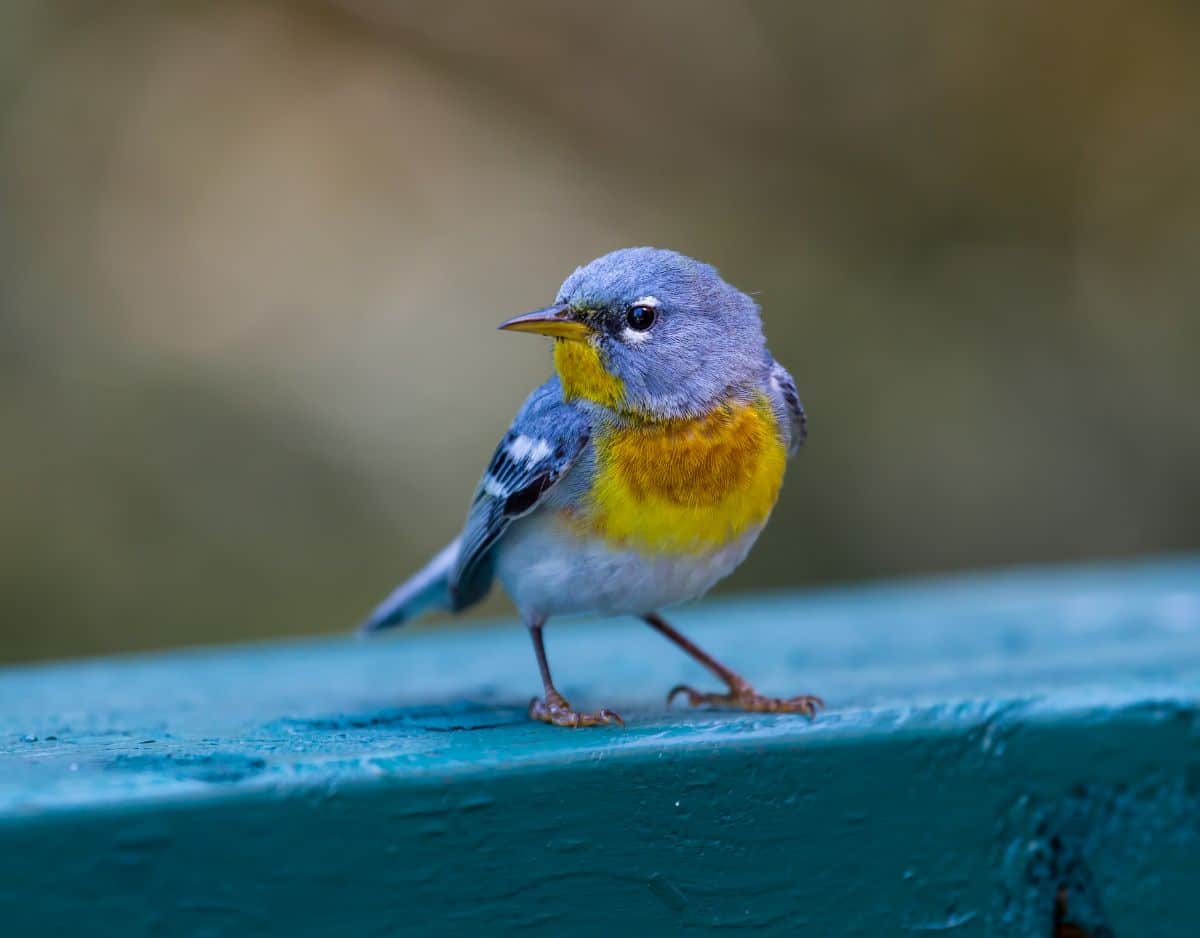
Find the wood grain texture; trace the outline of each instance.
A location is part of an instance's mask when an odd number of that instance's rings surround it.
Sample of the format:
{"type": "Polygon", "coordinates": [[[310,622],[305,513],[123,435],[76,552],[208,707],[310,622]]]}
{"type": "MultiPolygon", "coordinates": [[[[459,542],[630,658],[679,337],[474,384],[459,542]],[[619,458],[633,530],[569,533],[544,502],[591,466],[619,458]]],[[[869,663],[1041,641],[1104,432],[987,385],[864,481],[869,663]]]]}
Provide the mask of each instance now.
{"type": "Polygon", "coordinates": [[[705,684],[706,676],[643,625],[624,620],[552,624],[547,644],[564,692],[579,706],[613,706],[629,721],[626,730],[563,731],[525,721],[524,708],[539,683],[522,628],[409,631],[391,641],[330,640],[0,670],[0,919],[12,935],[481,934],[613,934],[759,928],[770,934],[1048,936],[1063,888],[1069,917],[1094,937],[1194,936],[1200,908],[1200,557],[1124,566],[972,577],[709,603],[677,615],[674,622],[769,693],[823,693],[831,709],[818,720],[666,710],[661,697],[677,681],[705,684]]]}

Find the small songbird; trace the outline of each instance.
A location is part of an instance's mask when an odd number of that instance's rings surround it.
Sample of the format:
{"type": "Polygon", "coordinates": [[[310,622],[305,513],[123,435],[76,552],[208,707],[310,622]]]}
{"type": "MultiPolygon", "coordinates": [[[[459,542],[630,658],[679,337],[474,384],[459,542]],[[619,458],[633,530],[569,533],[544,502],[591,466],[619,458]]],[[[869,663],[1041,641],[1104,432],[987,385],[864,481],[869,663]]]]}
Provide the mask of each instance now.
{"type": "Polygon", "coordinates": [[[683,693],[692,706],[706,704],[763,712],[796,712],[812,717],[823,704],[812,694],[783,699],[760,696],[744,678],[719,663],[668,624],[657,610],[700,596],[737,567],[754,544],[778,499],[788,456],[796,452],[806,436],[806,417],[792,378],[767,350],[758,305],[707,265],[672,251],[640,247],[617,250],[579,268],[565,280],[553,305],[506,321],[498,328],[553,337],[556,375],[529,395],[482,476],[461,535],[377,607],[361,628],[368,633],[391,627],[431,609],[460,611],[481,600],[498,577],[529,628],[544,688],[528,709],[532,718],[568,728],[624,722],[612,709],[578,713],[554,687],[543,643],[543,626],[555,614],[635,614],[700,662],[728,687],[725,693],[705,693],[683,684],[670,691],[668,701],[683,693]]]}

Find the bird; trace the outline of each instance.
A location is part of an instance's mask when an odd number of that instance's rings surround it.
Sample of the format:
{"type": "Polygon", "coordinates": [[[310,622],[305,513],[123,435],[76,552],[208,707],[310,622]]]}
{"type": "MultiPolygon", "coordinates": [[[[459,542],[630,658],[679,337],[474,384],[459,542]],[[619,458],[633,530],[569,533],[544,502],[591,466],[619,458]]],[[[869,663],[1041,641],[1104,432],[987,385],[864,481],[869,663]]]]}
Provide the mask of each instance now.
{"type": "Polygon", "coordinates": [[[763,695],[738,673],[718,661],[669,624],[660,610],[697,598],[740,566],[763,529],[779,497],[788,458],[799,450],[807,435],[807,417],[792,376],[769,353],[757,302],[724,280],[716,268],[674,251],[647,246],[614,250],[576,269],[563,283],[552,305],[505,320],[498,329],[553,338],[554,374],[528,396],[483,473],[460,535],[378,605],[360,627],[365,634],[385,630],[433,610],[459,612],[482,600],[499,579],[529,631],[543,687],[527,708],[530,718],[566,728],[625,724],[614,710],[577,711],[555,687],[542,632],[551,617],[583,613],[637,616],[706,668],[726,687],[723,692],[705,692],[683,683],[669,690],[668,704],[682,694],[690,705],[815,716],[824,702],[810,693],[782,699],[763,695]]]}

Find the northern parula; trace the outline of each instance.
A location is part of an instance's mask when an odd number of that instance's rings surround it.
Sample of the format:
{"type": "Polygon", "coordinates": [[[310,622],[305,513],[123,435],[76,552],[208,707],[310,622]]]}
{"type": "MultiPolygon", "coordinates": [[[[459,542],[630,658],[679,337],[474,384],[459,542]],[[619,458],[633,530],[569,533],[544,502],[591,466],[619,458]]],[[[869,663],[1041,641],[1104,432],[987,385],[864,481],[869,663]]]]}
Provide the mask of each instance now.
{"type": "Polygon", "coordinates": [[[481,600],[499,577],[530,631],[545,691],[528,708],[532,718],[568,728],[624,722],[614,711],[578,712],[555,690],[544,649],[543,626],[554,615],[578,613],[635,614],[694,657],[729,688],[725,693],[704,693],[684,684],[671,690],[668,700],[682,693],[692,705],[708,704],[764,712],[797,712],[812,717],[823,704],[818,697],[766,698],[671,627],[657,610],[700,596],[741,564],[767,521],[779,494],[787,461],[806,437],[806,417],[792,378],[766,348],[758,305],[724,280],[715,268],[672,251],[639,247],[614,251],[572,272],[549,307],[507,320],[499,328],[553,337],[556,375],[530,394],[492,458],[475,493],[462,534],[378,606],[362,627],[371,632],[397,625],[429,609],[462,610],[481,600]]]}

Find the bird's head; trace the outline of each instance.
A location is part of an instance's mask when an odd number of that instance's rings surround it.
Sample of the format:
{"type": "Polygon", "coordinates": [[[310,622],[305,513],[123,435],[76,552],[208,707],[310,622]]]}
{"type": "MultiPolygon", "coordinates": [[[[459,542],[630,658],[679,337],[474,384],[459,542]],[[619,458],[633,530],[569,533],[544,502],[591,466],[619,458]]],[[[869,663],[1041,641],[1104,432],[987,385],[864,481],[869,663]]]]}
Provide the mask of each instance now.
{"type": "Polygon", "coordinates": [[[750,297],[725,282],[715,268],[672,251],[642,247],[613,251],[576,270],[564,281],[553,306],[507,320],[499,328],[555,337],[555,363],[567,399],[586,399],[620,412],[660,418],[692,416],[704,413],[731,388],[750,383],[763,367],[765,347],[758,307],[750,297]]]}

